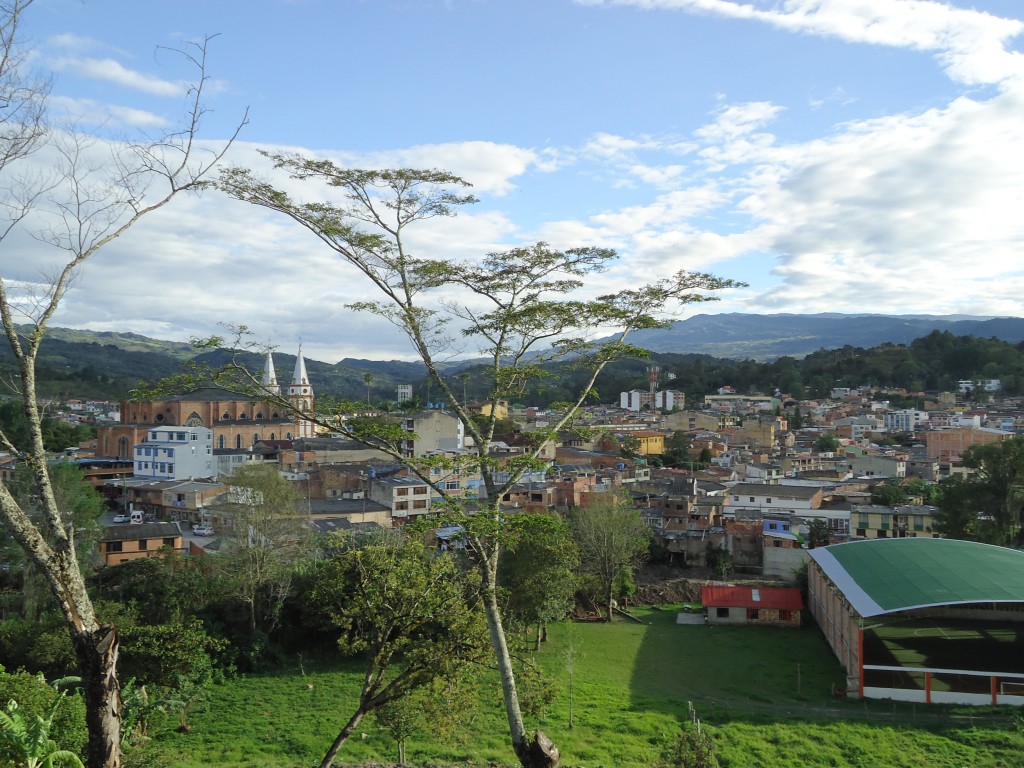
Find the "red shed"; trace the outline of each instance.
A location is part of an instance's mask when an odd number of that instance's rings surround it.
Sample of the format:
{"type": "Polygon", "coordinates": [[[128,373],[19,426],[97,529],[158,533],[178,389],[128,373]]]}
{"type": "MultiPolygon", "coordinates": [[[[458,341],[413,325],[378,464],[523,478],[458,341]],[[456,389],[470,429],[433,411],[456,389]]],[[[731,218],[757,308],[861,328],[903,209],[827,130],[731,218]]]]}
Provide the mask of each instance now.
{"type": "Polygon", "coordinates": [[[797,588],[704,585],[702,589],[702,601],[708,622],[712,624],[763,624],[799,627],[801,622],[801,611],[804,606],[801,591],[797,588]]]}

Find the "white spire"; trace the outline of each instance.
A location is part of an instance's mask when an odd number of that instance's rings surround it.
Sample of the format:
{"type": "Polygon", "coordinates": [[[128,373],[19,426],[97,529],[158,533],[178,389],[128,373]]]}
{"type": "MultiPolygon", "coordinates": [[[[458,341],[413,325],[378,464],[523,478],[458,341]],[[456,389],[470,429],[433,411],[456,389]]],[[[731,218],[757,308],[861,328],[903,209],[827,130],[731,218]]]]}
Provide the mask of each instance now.
{"type": "Polygon", "coordinates": [[[274,364],[272,358],[272,353],[268,351],[266,358],[261,384],[267,389],[276,389],[278,386],[274,364]]]}
{"type": "Polygon", "coordinates": [[[308,386],[309,382],[305,364],[300,345],[297,355],[293,378],[291,382],[292,386],[308,386]]]}

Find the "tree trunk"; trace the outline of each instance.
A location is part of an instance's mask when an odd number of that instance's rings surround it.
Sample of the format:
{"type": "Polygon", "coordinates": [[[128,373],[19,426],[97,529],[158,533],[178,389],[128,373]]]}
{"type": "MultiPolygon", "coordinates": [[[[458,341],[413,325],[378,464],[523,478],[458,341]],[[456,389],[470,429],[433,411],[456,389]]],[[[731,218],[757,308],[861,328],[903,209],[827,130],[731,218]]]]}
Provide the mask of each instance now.
{"type": "Polygon", "coordinates": [[[73,631],[72,637],[84,692],[88,733],[87,768],[121,768],[120,734],[121,722],[121,697],[116,672],[119,644],[117,633],[113,627],[102,626],[94,631],[73,631]]]}
{"type": "Polygon", "coordinates": [[[319,768],[331,768],[334,759],[349,736],[350,736],[366,714],[366,710],[361,706],[345,725],[328,750],[320,764],[319,768]]]}
{"type": "Polygon", "coordinates": [[[502,623],[500,607],[497,600],[496,577],[497,545],[492,551],[481,557],[480,563],[484,576],[485,612],[490,637],[494,650],[503,690],[503,695],[513,748],[523,768],[557,768],[560,761],[559,751],[553,742],[541,731],[537,731],[532,741],[528,741],[521,712],[512,664],[502,623]]]}

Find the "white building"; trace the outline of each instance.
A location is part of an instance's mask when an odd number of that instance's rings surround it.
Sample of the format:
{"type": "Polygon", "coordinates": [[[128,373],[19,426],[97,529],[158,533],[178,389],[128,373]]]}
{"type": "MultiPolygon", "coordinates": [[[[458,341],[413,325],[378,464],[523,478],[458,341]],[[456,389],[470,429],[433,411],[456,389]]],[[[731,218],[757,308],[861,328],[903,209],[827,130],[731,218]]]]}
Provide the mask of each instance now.
{"type": "Polygon", "coordinates": [[[927,412],[913,409],[903,409],[887,413],[883,415],[883,422],[886,430],[894,432],[914,432],[918,426],[929,420],[929,416],[927,412]]]}
{"type": "Polygon", "coordinates": [[[667,411],[675,409],[683,409],[685,405],[685,393],[675,390],[664,390],[653,393],[643,390],[636,389],[620,393],[620,408],[636,412],[646,407],[667,411]]]}
{"type": "Polygon", "coordinates": [[[206,478],[214,476],[213,431],[202,426],[161,426],[148,429],[146,440],[133,448],[133,475],[137,477],[165,480],[180,480],[192,478],[206,478]]]}

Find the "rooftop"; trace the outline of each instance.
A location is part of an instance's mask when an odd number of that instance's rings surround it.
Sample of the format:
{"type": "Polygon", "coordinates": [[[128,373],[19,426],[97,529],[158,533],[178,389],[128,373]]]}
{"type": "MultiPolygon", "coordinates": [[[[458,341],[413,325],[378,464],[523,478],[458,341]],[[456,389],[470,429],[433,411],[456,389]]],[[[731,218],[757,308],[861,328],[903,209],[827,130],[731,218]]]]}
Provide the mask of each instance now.
{"type": "Polygon", "coordinates": [[[833,583],[840,588],[854,609],[864,618],[913,609],[951,604],[1024,602],[1024,552],[986,544],[948,539],[900,538],[857,541],[810,550],[809,554],[833,583]]]}

